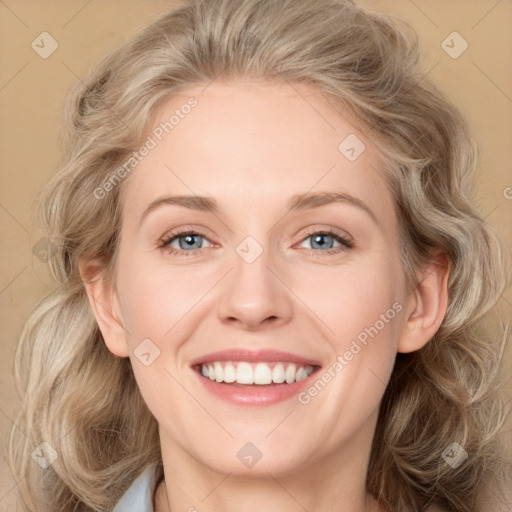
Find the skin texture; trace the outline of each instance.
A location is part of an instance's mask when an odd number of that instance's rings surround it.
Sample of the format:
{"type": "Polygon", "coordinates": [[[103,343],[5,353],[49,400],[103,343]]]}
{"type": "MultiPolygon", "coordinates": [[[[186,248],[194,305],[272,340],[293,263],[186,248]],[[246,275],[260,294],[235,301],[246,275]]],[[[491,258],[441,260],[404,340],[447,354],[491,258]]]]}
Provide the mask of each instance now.
{"type": "MultiPolygon", "coordinates": [[[[315,90],[305,86],[239,80],[189,88],[164,103],[154,126],[166,120],[193,95],[199,104],[150,152],[123,183],[123,226],[113,287],[99,277],[86,283],[91,304],[109,351],[118,356],[130,357],[140,391],[159,424],[165,476],[154,495],[156,512],[183,510],[257,512],[264,505],[266,512],[305,510],[355,512],[384,510],[366,493],[364,484],[379,405],[397,353],[419,350],[437,332],[447,308],[447,262],[440,254],[427,267],[418,270],[419,288],[407,295],[399,256],[398,227],[391,194],[379,172],[379,154],[370,140],[330,106],[315,90]],[[277,349],[317,359],[326,370],[365,328],[372,326],[397,302],[402,309],[379,330],[328,385],[305,405],[293,398],[270,406],[246,407],[231,405],[207,393],[189,362],[209,352],[231,348],[277,349]],[[347,192],[363,201],[373,211],[376,221],[364,210],[348,203],[335,203],[288,213],[286,205],[294,193],[347,192]],[[142,212],[154,199],[171,194],[215,197],[220,207],[216,214],[168,204],[154,210],[138,226],[142,212]],[[159,241],[179,228],[198,229],[197,245],[188,249],[182,236],[181,254],[169,254],[169,248],[159,248],[159,241]],[[350,134],[355,134],[367,147],[355,161],[349,161],[337,147],[350,134]],[[247,236],[253,237],[264,251],[249,265],[235,250],[247,236]],[[137,346],[148,337],[161,354],[147,367],[133,354],[137,346]],[[235,455],[249,441],[263,454],[260,460],[249,469],[235,455]],[[354,241],[351,249],[327,235],[321,248],[310,234],[330,228],[354,241]],[[326,246],[339,252],[326,255],[326,246]]],[[[82,262],[81,274],[100,265],[99,261],[82,262]]],[[[179,251],[179,238],[170,245],[179,251]]]]}

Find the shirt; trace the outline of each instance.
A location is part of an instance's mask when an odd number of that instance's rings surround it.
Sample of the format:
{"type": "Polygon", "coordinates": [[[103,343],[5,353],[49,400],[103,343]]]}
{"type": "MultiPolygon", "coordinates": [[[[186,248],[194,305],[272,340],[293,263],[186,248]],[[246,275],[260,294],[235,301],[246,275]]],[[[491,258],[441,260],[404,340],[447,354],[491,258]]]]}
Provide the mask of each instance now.
{"type": "Polygon", "coordinates": [[[157,463],[156,462],[147,466],[145,470],[137,477],[115,505],[113,512],[154,512],[153,503],[153,496],[157,483],[157,463]]]}

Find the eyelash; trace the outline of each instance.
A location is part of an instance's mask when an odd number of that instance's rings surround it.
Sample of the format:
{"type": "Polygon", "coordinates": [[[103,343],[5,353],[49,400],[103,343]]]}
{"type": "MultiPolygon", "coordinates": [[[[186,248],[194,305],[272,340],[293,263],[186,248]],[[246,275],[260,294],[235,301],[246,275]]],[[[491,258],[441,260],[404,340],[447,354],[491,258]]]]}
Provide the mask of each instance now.
{"type": "MultiPolygon", "coordinates": [[[[316,230],[314,229],[306,233],[301,242],[314,235],[326,235],[331,236],[343,246],[324,250],[320,250],[308,249],[314,257],[323,257],[322,255],[332,255],[353,248],[353,242],[332,229],[322,230],[316,230]],[[323,253],[320,255],[317,253],[323,253]]],[[[159,244],[159,249],[166,250],[170,254],[179,255],[187,257],[194,256],[203,249],[199,249],[192,251],[185,251],[167,247],[171,242],[180,237],[186,235],[198,235],[208,240],[208,236],[202,231],[195,229],[184,228],[181,230],[175,231],[168,236],[162,239],[159,244]]]]}

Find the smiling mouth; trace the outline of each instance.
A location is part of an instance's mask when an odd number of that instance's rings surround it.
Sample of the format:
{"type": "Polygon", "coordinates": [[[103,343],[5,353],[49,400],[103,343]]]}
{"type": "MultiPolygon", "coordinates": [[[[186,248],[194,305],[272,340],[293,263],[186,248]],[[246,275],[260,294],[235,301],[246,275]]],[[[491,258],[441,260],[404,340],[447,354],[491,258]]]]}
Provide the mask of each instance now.
{"type": "Polygon", "coordinates": [[[195,365],[194,369],[204,377],[214,382],[227,384],[238,387],[247,387],[266,386],[285,385],[295,383],[307,378],[312,373],[320,368],[320,366],[295,363],[289,362],[258,362],[258,363],[242,361],[216,361],[214,362],[204,363],[195,365]]]}

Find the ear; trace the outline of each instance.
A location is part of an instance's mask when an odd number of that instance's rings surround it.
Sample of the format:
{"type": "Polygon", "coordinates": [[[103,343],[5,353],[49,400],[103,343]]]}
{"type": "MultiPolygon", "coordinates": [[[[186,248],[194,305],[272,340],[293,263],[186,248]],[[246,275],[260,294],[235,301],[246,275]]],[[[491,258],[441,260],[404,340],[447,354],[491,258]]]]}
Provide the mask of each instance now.
{"type": "Polygon", "coordinates": [[[126,338],[126,331],[124,327],[116,291],[111,282],[106,280],[102,272],[103,266],[99,260],[91,260],[86,262],[82,261],[79,262],[79,271],[87,293],[92,309],[101,332],[108,349],[115,355],[121,357],[129,357],[129,350],[126,338]]]}
{"type": "Polygon", "coordinates": [[[399,337],[397,351],[403,353],[408,353],[421,349],[437,332],[445,316],[448,304],[448,279],[451,266],[448,258],[445,253],[440,250],[434,250],[428,263],[417,276],[419,284],[410,297],[406,309],[405,323],[399,337]]]}

